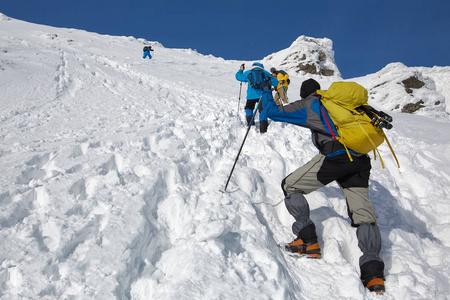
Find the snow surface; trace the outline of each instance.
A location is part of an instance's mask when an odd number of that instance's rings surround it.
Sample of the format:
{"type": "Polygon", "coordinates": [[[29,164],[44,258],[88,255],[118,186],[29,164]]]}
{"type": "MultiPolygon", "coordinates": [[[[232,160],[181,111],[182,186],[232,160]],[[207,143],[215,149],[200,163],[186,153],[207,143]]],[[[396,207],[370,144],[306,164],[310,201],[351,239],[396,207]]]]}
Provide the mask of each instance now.
{"type": "MultiPolygon", "coordinates": [[[[291,229],[292,218],[286,210],[280,185],[281,179],[318,153],[310,141],[309,131],[292,125],[271,122],[266,135],[251,129],[226,193],[222,192],[246,130],[243,110],[245,93],[238,105],[239,84],[233,77],[242,62],[202,55],[191,49],[168,49],[157,43],[131,37],[106,36],[73,29],[54,28],[19,21],[0,14],[0,169],[0,299],[445,299],[450,298],[450,207],[449,202],[450,168],[450,125],[445,102],[450,97],[449,68],[408,68],[399,63],[389,65],[377,73],[353,79],[369,88],[373,105],[389,111],[396,104],[405,104],[413,97],[440,99],[442,104],[412,116],[393,111],[394,128],[387,133],[402,166],[398,170],[387,146],[379,147],[387,169],[382,169],[378,160],[374,161],[369,193],[377,211],[383,244],[381,255],[385,262],[386,293],[383,297],[371,294],[360,283],[358,261],[360,254],[354,229],[350,225],[344,198],[337,185],[332,184],[308,196],[323,252],[322,260],[297,259],[284,253],[278,245],[294,239],[291,229]],[[390,83],[409,72],[427,79],[426,89],[407,98],[390,83]],[[143,43],[153,45],[154,59],[142,60],[143,43]]],[[[297,99],[300,84],[306,77],[293,76],[288,94],[291,101],[297,99]]],[[[333,79],[317,77],[323,88],[329,86],[333,79]]]]}

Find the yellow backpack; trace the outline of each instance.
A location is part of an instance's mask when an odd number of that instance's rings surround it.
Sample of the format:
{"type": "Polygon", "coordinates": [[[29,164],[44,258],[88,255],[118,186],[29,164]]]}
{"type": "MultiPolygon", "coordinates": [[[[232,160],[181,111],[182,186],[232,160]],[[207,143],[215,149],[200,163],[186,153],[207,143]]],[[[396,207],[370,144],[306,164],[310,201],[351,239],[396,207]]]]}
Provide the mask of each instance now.
{"type": "Polygon", "coordinates": [[[366,154],[373,150],[375,158],[377,152],[384,169],[384,164],[377,147],[386,141],[399,167],[400,167],[398,160],[382,128],[392,129],[392,118],[388,115],[382,112],[377,111],[367,104],[368,98],[368,92],[364,87],[354,82],[333,82],[328,90],[318,90],[317,92],[321,97],[321,101],[336,127],[339,137],[332,136],[337,140],[344,145],[350,160],[353,161],[348,149],[361,153],[366,154]]]}

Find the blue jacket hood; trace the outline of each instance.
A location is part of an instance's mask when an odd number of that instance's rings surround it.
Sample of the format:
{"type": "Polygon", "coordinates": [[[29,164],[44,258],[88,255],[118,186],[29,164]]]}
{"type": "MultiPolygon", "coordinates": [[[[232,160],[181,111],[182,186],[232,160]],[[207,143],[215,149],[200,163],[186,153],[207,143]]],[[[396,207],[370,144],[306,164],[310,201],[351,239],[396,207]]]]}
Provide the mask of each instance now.
{"type": "Polygon", "coordinates": [[[256,62],[252,64],[252,67],[259,67],[263,69],[264,69],[264,68],[263,64],[256,62]]]}

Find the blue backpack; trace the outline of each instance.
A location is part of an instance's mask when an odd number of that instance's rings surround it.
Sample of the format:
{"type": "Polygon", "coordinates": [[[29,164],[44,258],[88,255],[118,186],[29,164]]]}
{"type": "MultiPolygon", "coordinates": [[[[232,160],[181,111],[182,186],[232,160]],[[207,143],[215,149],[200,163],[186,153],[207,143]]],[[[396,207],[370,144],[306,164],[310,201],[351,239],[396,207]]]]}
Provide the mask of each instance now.
{"type": "Polygon", "coordinates": [[[266,80],[266,76],[263,70],[259,69],[255,69],[251,70],[247,77],[253,89],[262,89],[263,84],[266,80]]]}

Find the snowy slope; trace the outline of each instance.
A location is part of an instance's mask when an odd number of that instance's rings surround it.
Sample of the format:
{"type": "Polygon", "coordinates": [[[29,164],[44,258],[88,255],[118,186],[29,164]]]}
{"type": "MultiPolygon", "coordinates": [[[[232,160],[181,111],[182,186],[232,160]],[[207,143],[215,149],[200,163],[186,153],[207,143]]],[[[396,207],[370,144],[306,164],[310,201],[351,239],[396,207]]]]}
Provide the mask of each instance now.
{"type": "MultiPolygon", "coordinates": [[[[0,299],[445,299],[449,298],[450,208],[448,203],[450,178],[450,123],[445,111],[450,91],[444,84],[450,73],[448,68],[420,68],[428,79],[428,90],[413,92],[443,101],[438,108],[413,115],[393,111],[394,129],[387,133],[400,161],[401,168],[397,169],[386,145],[379,147],[387,168],[381,169],[379,162],[374,160],[370,192],[378,214],[383,243],[382,256],[386,264],[386,294],[380,298],[368,293],[359,282],[358,259],[360,255],[354,229],[350,225],[343,196],[335,184],[308,195],[323,251],[323,260],[296,259],[282,252],[278,244],[292,240],[291,219],[284,206],[280,183],[285,176],[310,159],[316,152],[309,139],[309,131],[291,125],[271,123],[267,134],[261,135],[254,129],[250,133],[226,193],[221,193],[245,133],[242,98],[238,107],[239,84],[233,77],[242,62],[201,55],[190,49],[166,49],[161,44],[131,37],[112,37],[78,30],[47,27],[14,20],[0,14],[0,142],[0,299]],[[155,50],[153,60],[142,60],[143,43],[151,44],[155,50]]],[[[376,95],[390,95],[390,84],[377,85],[398,77],[398,67],[389,66],[377,73],[354,79],[370,88],[373,105],[389,109],[408,103],[399,89],[383,103],[376,95]]],[[[306,77],[293,74],[289,94],[291,101],[297,98],[299,86],[306,77]]],[[[318,77],[324,89],[332,83],[330,78],[318,77]]],[[[279,66],[266,63],[266,69],[279,66]]]]}

